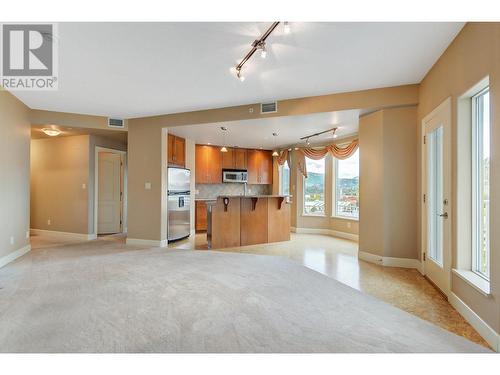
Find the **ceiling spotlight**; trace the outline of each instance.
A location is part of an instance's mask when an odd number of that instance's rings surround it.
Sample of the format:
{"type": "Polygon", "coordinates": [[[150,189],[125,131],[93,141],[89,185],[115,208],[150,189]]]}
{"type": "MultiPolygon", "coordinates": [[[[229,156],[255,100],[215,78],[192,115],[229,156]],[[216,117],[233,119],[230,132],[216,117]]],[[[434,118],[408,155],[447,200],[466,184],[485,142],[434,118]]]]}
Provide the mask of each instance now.
{"type": "Polygon", "coordinates": [[[334,128],[333,131],[333,138],[337,138],[338,136],[336,133],[336,132],[338,128],[334,128]]]}
{"type": "Polygon", "coordinates": [[[58,136],[61,132],[60,130],[48,128],[43,128],[42,131],[47,135],[52,137],[54,136],[58,136]]]}
{"type": "Polygon", "coordinates": [[[228,152],[227,148],[224,146],[222,146],[220,150],[222,152],[228,152]]]}
{"type": "Polygon", "coordinates": [[[259,45],[259,49],[261,50],[261,58],[265,59],[267,56],[266,44],[265,42],[261,42],[259,45]]]}
{"type": "Polygon", "coordinates": [[[284,27],[283,29],[285,34],[289,34],[291,31],[290,25],[289,22],[285,21],[284,23],[284,27]]]}
{"type": "Polygon", "coordinates": [[[237,72],[237,78],[242,82],[244,82],[245,78],[241,72],[241,69],[238,69],[237,72]]]}
{"type": "Polygon", "coordinates": [[[309,146],[310,144],[309,138],[307,138],[306,141],[306,145],[309,146]]]}

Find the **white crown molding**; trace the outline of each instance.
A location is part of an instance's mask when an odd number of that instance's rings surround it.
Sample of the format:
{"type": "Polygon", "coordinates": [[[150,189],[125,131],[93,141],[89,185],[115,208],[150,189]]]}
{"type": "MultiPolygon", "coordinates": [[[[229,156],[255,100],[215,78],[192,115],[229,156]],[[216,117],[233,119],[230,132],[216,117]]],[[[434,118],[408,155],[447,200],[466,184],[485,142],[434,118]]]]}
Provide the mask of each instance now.
{"type": "Polygon", "coordinates": [[[0,268],[4,266],[29,252],[31,249],[31,245],[27,245],[6,255],[0,258],[0,268]]]}
{"type": "Polygon", "coordinates": [[[329,229],[307,228],[301,228],[291,227],[291,232],[297,233],[308,234],[312,234],[329,235],[329,236],[341,238],[346,239],[353,241],[358,241],[359,237],[358,235],[339,231],[329,229]]]}
{"type": "Polygon", "coordinates": [[[450,304],[463,316],[466,321],[470,323],[473,327],[484,339],[491,346],[494,351],[499,352],[500,350],[500,334],[498,333],[485,322],[464,302],[455,294],[452,292],[450,292],[449,299],[450,304]]]}
{"type": "Polygon", "coordinates": [[[93,240],[97,239],[97,235],[95,234],[87,234],[67,232],[55,231],[48,230],[36,229],[31,228],[30,231],[31,235],[42,235],[56,237],[61,238],[87,240],[93,240]]]}

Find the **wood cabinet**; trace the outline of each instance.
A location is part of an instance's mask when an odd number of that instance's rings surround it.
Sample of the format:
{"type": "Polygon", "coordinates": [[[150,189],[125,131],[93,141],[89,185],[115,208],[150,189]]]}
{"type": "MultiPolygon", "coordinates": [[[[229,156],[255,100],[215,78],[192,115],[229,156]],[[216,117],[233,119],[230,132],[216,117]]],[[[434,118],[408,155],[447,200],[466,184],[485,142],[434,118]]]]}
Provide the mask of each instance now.
{"type": "Polygon", "coordinates": [[[247,154],[248,174],[248,184],[272,184],[272,180],[273,175],[272,170],[273,162],[272,155],[271,151],[259,150],[248,150],[247,154]]]}
{"type": "Polygon", "coordinates": [[[247,170],[247,150],[239,148],[228,148],[228,152],[222,154],[222,169],[234,169],[247,170]]]}
{"type": "Polygon", "coordinates": [[[169,166],[185,167],[185,138],[178,137],[172,134],[168,134],[167,155],[167,162],[169,166]]]}
{"type": "Polygon", "coordinates": [[[195,182],[201,184],[217,184],[222,183],[222,154],[219,148],[220,147],[204,145],[196,145],[195,150],[195,182]]]}
{"type": "Polygon", "coordinates": [[[207,209],[206,202],[204,201],[196,201],[195,208],[195,228],[196,232],[202,232],[207,230],[207,209]]]}

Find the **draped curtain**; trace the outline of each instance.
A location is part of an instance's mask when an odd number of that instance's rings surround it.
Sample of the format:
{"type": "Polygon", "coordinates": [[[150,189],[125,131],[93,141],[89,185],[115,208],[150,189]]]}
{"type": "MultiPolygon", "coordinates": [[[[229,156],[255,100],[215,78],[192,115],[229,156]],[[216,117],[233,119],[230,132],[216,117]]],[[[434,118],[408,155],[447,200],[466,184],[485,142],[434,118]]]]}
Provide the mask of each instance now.
{"type": "MultiPolygon", "coordinates": [[[[305,157],[315,160],[319,160],[325,157],[329,152],[334,157],[341,160],[348,158],[355,153],[359,146],[359,140],[355,138],[351,143],[344,147],[340,147],[334,144],[328,145],[321,148],[300,148],[296,154],[297,169],[307,178],[307,171],[305,157]]],[[[279,165],[283,165],[287,161],[289,166],[291,165],[290,160],[290,153],[287,149],[281,151],[277,160],[279,165]]]]}

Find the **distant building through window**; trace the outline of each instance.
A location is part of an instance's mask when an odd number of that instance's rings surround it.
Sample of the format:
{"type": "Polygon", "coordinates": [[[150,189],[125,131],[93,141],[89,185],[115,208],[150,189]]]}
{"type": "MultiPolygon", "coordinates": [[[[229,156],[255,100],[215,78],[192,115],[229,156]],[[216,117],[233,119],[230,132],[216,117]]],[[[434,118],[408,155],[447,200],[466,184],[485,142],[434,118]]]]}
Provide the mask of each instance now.
{"type": "Polygon", "coordinates": [[[304,179],[304,202],[303,213],[307,215],[314,215],[325,216],[325,158],[318,160],[313,160],[306,157],[306,165],[308,177],[304,179]]]}
{"type": "Polygon", "coordinates": [[[359,219],[359,148],[352,156],[344,160],[335,159],[334,190],[333,198],[334,197],[333,207],[334,216],[356,219],[359,219]]]}

